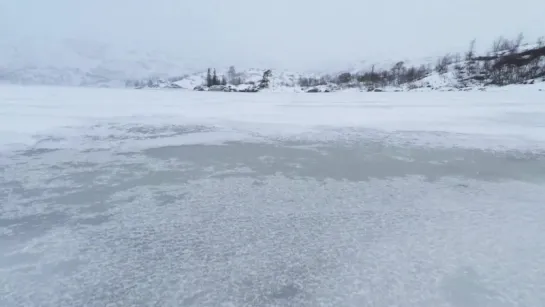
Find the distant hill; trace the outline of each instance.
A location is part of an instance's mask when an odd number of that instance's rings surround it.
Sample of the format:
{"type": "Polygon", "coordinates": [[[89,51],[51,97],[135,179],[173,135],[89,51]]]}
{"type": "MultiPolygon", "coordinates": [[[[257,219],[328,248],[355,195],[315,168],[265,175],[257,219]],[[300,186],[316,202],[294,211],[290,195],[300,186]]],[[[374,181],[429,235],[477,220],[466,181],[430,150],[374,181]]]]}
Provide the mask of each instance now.
{"type": "Polygon", "coordinates": [[[258,91],[289,92],[308,92],[313,93],[345,90],[380,91],[467,90],[514,84],[533,84],[545,82],[545,44],[543,40],[535,44],[522,44],[522,35],[519,40],[498,39],[490,52],[480,55],[469,49],[465,54],[453,53],[440,57],[430,57],[413,60],[371,62],[361,61],[344,70],[328,73],[308,73],[280,70],[270,67],[239,69],[231,67],[216,68],[216,75],[221,79],[225,78],[229,87],[207,87],[207,68],[190,66],[181,63],[191,63],[191,59],[177,57],[159,52],[117,51],[107,45],[76,40],[66,40],[56,44],[42,44],[48,48],[27,46],[23,49],[15,46],[0,45],[0,83],[32,84],[101,87],[162,88],[197,90],[253,91],[262,78],[264,71],[271,69],[272,73],[265,87],[261,87],[258,91]]]}

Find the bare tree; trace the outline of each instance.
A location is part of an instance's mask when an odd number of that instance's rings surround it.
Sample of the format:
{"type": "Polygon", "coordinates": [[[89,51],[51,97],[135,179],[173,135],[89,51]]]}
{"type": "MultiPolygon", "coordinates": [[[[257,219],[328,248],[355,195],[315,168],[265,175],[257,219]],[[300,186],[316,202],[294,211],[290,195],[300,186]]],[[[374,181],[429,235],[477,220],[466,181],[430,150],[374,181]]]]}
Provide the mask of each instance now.
{"type": "Polygon", "coordinates": [[[524,35],[521,31],[521,33],[519,33],[516,39],[515,39],[513,47],[511,51],[514,52],[518,50],[518,49],[521,45],[524,39],[524,35]]]}
{"type": "Polygon", "coordinates": [[[454,63],[458,63],[462,61],[460,53],[455,53],[453,56],[453,61],[454,63]]]}
{"type": "Polygon", "coordinates": [[[348,72],[346,72],[339,75],[338,78],[339,83],[349,83],[352,79],[352,75],[348,72]]]}
{"type": "Polygon", "coordinates": [[[466,60],[468,60],[468,61],[473,59],[475,55],[475,47],[476,41],[474,38],[470,43],[469,48],[465,55],[466,60]]]}
{"type": "Polygon", "coordinates": [[[402,81],[400,77],[402,74],[405,68],[404,67],[404,63],[405,62],[401,61],[399,62],[398,62],[393,66],[391,70],[392,72],[392,81],[397,85],[398,85],[403,82],[402,81]]]}
{"type": "Polygon", "coordinates": [[[524,39],[524,37],[523,33],[519,33],[519,35],[513,40],[505,39],[502,35],[493,42],[492,51],[497,54],[497,53],[504,52],[515,53],[518,49],[522,43],[524,39]]]}
{"type": "Polygon", "coordinates": [[[448,72],[448,66],[452,64],[453,60],[452,61],[452,56],[449,54],[446,55],[438,59],[436,64],[435,69],[438,73],[443,74],[447,72],[448,72]]]}
{"type": "MultiPolygon", "coordinates": [[[[228,81],[229,83],[234,84],[233,82],[236,80],[237,76],[236,70],[234,66],[230,66],[227,73],[228,81]]],[[[238,85],[237,83],[236,85],[238,85]]]]}
{"type": "Polygon", "coordinates": [[[545,37],[543,36],[542,36],[537,39],[537,43],[538,47],[542,47],[545,46],[545,37]]]}
{"type": "Polygon", "coordinates": [[[493,42],[492,51],[495,53],[499,53],[503,51],[509,51],[513,49],[514,43],[510,41],[502,36],[500,36],[493,42]]]}

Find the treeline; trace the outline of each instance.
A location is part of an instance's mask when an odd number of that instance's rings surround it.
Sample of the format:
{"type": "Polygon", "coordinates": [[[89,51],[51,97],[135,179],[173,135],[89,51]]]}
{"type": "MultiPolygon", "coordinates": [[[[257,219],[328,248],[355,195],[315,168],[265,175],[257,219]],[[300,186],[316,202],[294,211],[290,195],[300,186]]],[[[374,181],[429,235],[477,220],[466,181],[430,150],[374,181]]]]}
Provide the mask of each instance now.
{"type": "Polygon", "coordinates": [[[453,71],[461,87],[477,83],[485,85],[504,85],[526,83],[545,76],[545,39],[541,38],[533,45],[523,45],[524,34],[519,34],[516,38],[512,39],[500,37],[495,40],[489,50],[485,55],[476,55],[475,48],[476,40],[472,41],[467,52],[463,55],[459,54],[448,54],[438,59],[435,69],[438,73],[442,74],[453,71]]]}
{"type": "MultiPolygon", "coordinates": [[[[313,77],[301,77],[298,81],[299,87],[308,88],[335,85],[331,88],[354,87],[366,87],[370,90],[390,86],[398,87],[404,85],[410,88],[426,86],[423,82],[417,82],[435,73],[442,75],[450,74],[447,78],[455,81],[453,85],[462,88],[477,85],[503,85],[532,82],[539,78],[545,78],[545,38],[540,38],[533,45],[523,44],[524,34],[520,34],[512,39],[498,37],[488,49],[488,51],[478,55],[476,51],[476,40],[471,41],[467,50],[461,53],[450,53],[438,58],[436,62],[425,65],[410,65],[402,61],[397,62],[388,68],[378,68],[374,65],[368,69],[356,73],[344,72],[337,75],[325,75],[313,77]]],[[[209,67],[203,86],[208,88],[216,86],[237,86],[245,83],[244,78],[245,74],[237,72],[234,66],[230,66],[226,75],[218,75],[215,69],[209,67]]],[[[187,76],[180,76],[167,79],[130,80],[125,83],[127,87],[159,87],[165,84],[175,87],[174,82],[182,79],[187,76]]],[[[257,90],[268,86],[270,72],[263,76],[262,82],[247,82],[249,87],[257,90]]]]}
{"type": "Polygon", "coordinates": [[[545,78],[545,39],[540,38],[532,45],[522,44],[524,38],[523,34],[519,34],[515,39],[508,39],[501,37],[495,40],[486,55],[476,56],[474,51],[475,41],[472,42],[468,51],[465,55],[465,61],[454,65],[455,74],[457,78],[462,85],[473,82],[479,82],[485,85],[499,85],[499,86],[532,82],[539,78],[545,78]]]}
{"type": "Polygon", "coordinates": [[[129,80],[125,80],[125,87],[144,88],[142,87],[155,88],[160,87],[161,84],[171,84],[171,88],[176,86],[172,86],[173,83],[182,80],[188,76],[189,75],[179,75],[181,76],[177,76],[166,78],[167,79],[161,78],[152,78],[140,80],[136,79],[129,80]]]}
{"type": "Polygon", "coordinates": [[[237,86],[245,82],[244,81],[242,74],[237,72],[234,66],[230,66],[227,72],[227,76],[223,75],[220,78],[217,74],[215,69],[208,68],[207,73],[206,82],[204,85],[208,87],[219,85],[228,85],[228,84],[237,86]]]}
{"type": "Polygon", "coordinates": [[[475,51],[476,41],[471,41],[468,49],[464,54],[458,53],[448,54],[439,58],[435,64],[421,65],[417,66],[407,65],[402,61],[395,63],[390,69],[376,69],[374,65],[369,70],[356,73],[345,72],[335,76],[306,77],[299,80],[299,86],[304,87],[313,87],[322,85],[333,84],[345,87],[366,86],[371,89],[380,87],[409,85],[409,87],[416,86],[415,82],[423,79],[435,71],[439,74],[453,73],[459,87],[463,87],[476,84],[489,85],[504,85],[529,82],[540,77],[545,77],[545,39],[541,38],[533,45],[523,45],[524,35],[520,33],[515,39],[500,37],[495,40],[486,55],[478,56],[475,51]]]}
{"type": "Polygon", "coordinates": [[[400,61],[395,64],[391,69],[375,69],[375,65],[368,71],[363,71],[356,73],[345,72],[333,77],[329,75],[318,77],[308,77],[300,78],[299,83],[300,87],[311,87],[330,84],[335,84],[341,86],[360,86],[362,85],[370,87],[383,87],[391,85],[396,86],[407,83],[410,83],[422,79],[427,76],[432,72],[432,68],[430,65],[410,66],[406,66],[404,62],[400,61]]]}

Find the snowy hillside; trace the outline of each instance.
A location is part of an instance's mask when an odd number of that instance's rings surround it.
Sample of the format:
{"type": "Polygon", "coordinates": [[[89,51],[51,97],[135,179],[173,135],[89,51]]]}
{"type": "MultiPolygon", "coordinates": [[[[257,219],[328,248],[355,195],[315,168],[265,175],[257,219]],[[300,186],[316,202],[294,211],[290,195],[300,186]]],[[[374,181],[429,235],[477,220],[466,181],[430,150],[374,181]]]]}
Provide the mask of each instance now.
{"type": "MultiPolygon", "coordinates": [[[[310,93],[340,91],[357,91],[366,92],[370,91],[387,92],[412,91],[447,91],[490,90],[498,86],[485,85],[481,82],[470,80],[462,83],[456,69],[460,63],[450,64],[447,72],[442,73],[432,70],[426,74],[426,76],[418,80],[398,85],[374,86],[354,81],[346,84],[340,84],[333,82],[312,86],[301,86],[301,79],[308,78],[319,80],[320,76],[283,71],[277,71],[273,70],[269,88],[261,91],[276,92],[306,92],[310,93]]],[[[155,79],[149,83],[142,84],[139,88],[168,88],[190,90],[209,90],[202,86],[206,83],[206,71],[185,76],[175,81],[169,81],[166,79],[155,79]]],[[[244,77],[245,83],[238,85],[229,85],[230,91],[242,91],[257,83],[261,80],[264,70],[256,69],[249,69],[239,74],[244,77]]],[[[545,79],[539,78],[522,83],[522,85],[542,91],[545,91],[545,79]]],[[[333,79],[338,76],[333,75],[333,79]]],[[[223,72],[216,72],[219,74],[223,72]]]]}
{"type": "Polygon", "coordinates": [[[331,74],[305,74],[273,70],[267,85],[257,90],[249,90],[263,78],[264,69],[251,69],[236,73],[233,67],[227,70],[213,70],[216,82],[210,83],[212,70],[167,81],[159,79],[137,82],[137,88],[150,87],[157,88],[161,87],[220,91],[247,91],[302,92],[315,93],[347,90],[354,91],[427,91],[431,90],[450,91],[486,90],[487,88],[510,85],[537,85],[538,89],[542,89],[539,84],[545,83],[545,42],[521,45],[520,40],[516,41],[499,38],[491,51],[485,54],[475,54],[473,42],[470,49],[463,54],[455,53],[435,58],[424,58],[414,61],[398,61],[373,64],[361,62],[349,69],[331,74]],[[213,88],[209,85],[219,85],[213,88]]]}
{"type": "MultiPolygon", "coordinates": [[[[142,81],[138,88],[173,88],[191,90],[201,86],[206,85],[207,75],[207,70],[202,72],[191,74],[177,78],[173,80],[159,78],[142,81]]],[[[319,78],[319,74],[306,74],[297,72],[278,70],[273,69],[269,84],[267,91],[280,92],[300,92],[304,90],[299,84],[301,78],[319,78]]],[[[264,69],[252,68],[244,70],[235,73],[235,78],[239,79],[241,84],[232,85],[232,87],[239,90],[247,88],[252,85],[258,84],[263,77],[264,69]]],[[[229,75],[229,68],[216,70],[216,73],[219,78],[225,77],[229,75]]]]}
{"type": "MultiPolygon", "coordinates": [[[[439,57],[428,57],[377,62],[361,61],[345,69],[329,73],[308,73],[280,70],[270,67],[236,69],[232,66],[214,70],[218,78],[228,84],[228,88],[215,88],[211,90],[238,91],[255,91],[255,86],[261,81],[266,70],[271,69],[272,73],[266,85],[258,91],[287,92],[307,92],[312,93],[345,90],[375,91],[482,90],[486,87],[516,84],[538,84],[545,81],[545,41],[529,44],[521,44],[520,40],[509,40],[500,37],[490,52],[479,54],[473,52],[470,60],[465,54],[454,53],[439,57]]],[[[0,83],[58,85],[98,87],[165,88],[208,90],[207,75],[206,69],[198,65],[196,59],[182,58],[162,52],[135,51],[114,49],[109,45],[72,39],[59,42],[30,41],[23,45],[0,43],[0,83]]]]}
{"type": "MultiPolygon", "coordinates": [[[[287,87],[292,88],[297,87],[299,79],[304,75],[295,72],[281,71],[273,70],[270,86],[273,89],[280,90],[287,87]]],[[[198,86],[206,83],[207,72],[205,71],[187,77],[175,83],[176,84],[183,88],[192,89],[198,86]]],[[[253,68],[237,72],[237,76],[242,80],[242,83],[250,84],[259,82],[263,76],[264,69],[253,68]]],[[[216,72],[219,76],[228,76],[228,69],[223,69],[216,72]]]]}
{"type": "Polygon", "coordinates": [[[408,66],[420,66],[422,65],[430,67],[437,61],[437,57],[423,57],[421,58],[411,58],[397,59],[393,59],[378,61],[360,61],[348,67],[348,68],[344,70],[353,74],[359,74],[373,69],[378,70],[388,70],[392,68],[396,63],[401,62],[408,66]]]}

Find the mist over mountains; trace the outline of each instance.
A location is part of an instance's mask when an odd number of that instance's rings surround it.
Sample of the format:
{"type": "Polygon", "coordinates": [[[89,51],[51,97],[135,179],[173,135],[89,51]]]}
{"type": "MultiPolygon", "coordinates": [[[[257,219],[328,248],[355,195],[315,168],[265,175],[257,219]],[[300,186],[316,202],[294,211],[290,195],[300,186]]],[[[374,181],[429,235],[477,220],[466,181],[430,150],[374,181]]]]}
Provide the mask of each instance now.
{"type": "Polygon", "coordinates": [[[185,58],[180,58],[168,53],[157,51],[122,50],[103,43],[91,42],[83,40],[67,40],[45,45],[38,41],[28,41],[24,48],[16,45],[3,45],[0,52],[0,80],[7,83],[82,86],[119,86],[123,84],[123,80],[137,78],[166,77],[184,72],[191,72],[199,68],[191,65],[192,61],[185,58]]]}

